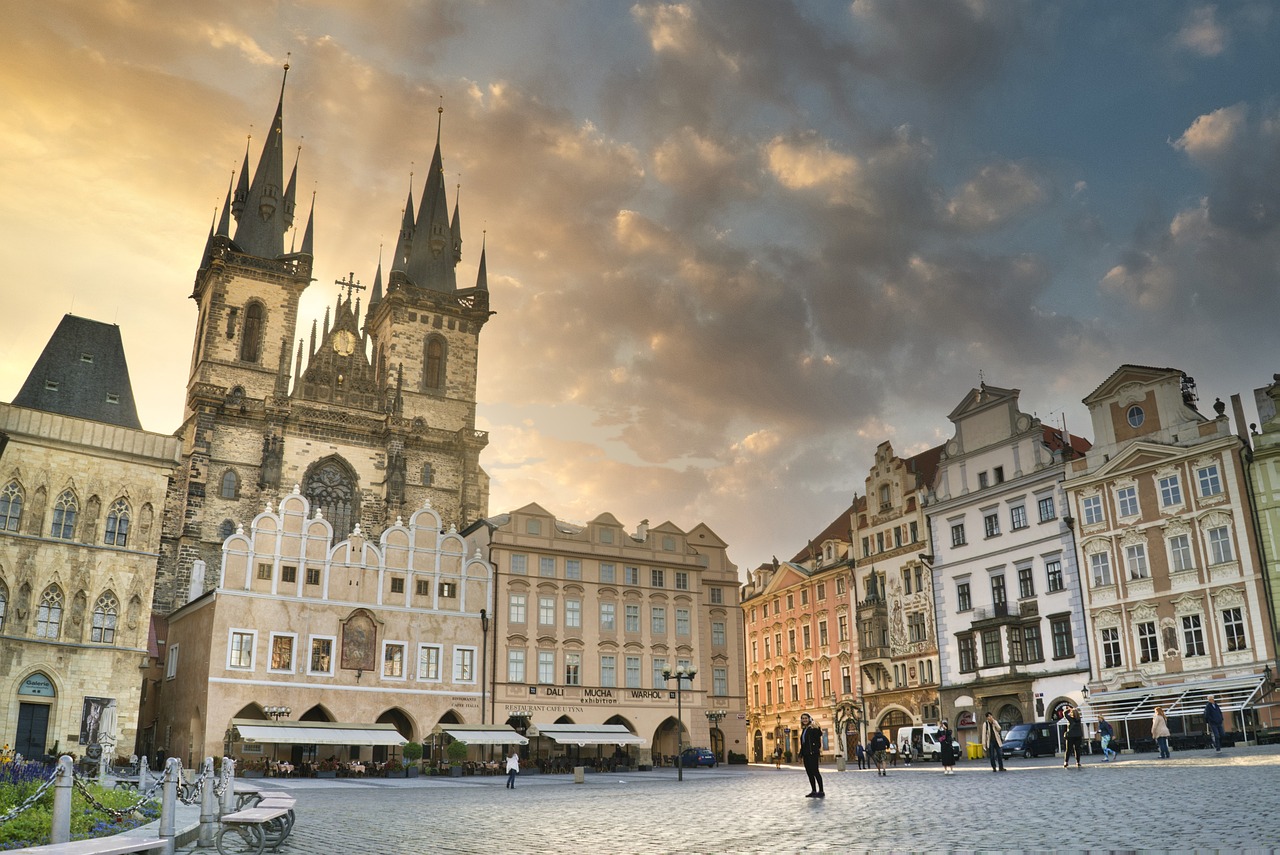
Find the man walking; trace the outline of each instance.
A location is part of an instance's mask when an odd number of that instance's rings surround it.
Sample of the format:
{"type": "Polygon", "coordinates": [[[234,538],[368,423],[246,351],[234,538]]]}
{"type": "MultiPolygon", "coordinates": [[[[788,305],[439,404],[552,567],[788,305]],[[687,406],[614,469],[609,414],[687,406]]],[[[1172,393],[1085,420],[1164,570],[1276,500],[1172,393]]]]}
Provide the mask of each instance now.
{"type": "Polygon", "coordinates": [[[867,766],[866,752],[861,742],[857,742],[855,749],[856,757],[859,770],[865,770],[867,766]]]}
{"type": "Polygon", "coordinates": [[[1100,741],[1101,749],[1104,755],[1104,762],[1108,762],[1119,753],[1109,747],[1114,737],[1114,731],[1112,725],[1106,721],[1105,716],[1100,715],[1098,718],[1098,730],[1100,741]]]}
{"type": "Polygon", "coordinates": [[[1224,736],[1224,730],[1223,726],[1224,720],[1222,710],[1215,700],[1214,696],[1210,695],[1205,706],[1203,716],[1209,729],[1214,749],[1220,753],[1224,736]]]}
{"type": "Polygon", "coordinates": [[[520,760],[518,752],[513,748],[511,754],[506,761],[506,769],[507,777],[506,788],[515,789],[515,780],[520,768],[520,760]]]}
{"type": "Polygon", "coordinates": [[[985,718],[982,729],[982,744],[989,757],[993,773],[1006,771],[1003,761],[1002,750],[1002,731],[1000,725],[991,712],[987,712],[985,718]]]}
{"type": "Polygon", "coordinates": [[[825,798],[825,793],[823,787],[823,780],[819,770],[819,761],[822,749],[822,736],[820,728],[812,724],[812,719],[808,713],[803,713],[800,720],[802,727],[800,738],[799,750],[812,791],[805,797],[818,798],[825,798]]]}

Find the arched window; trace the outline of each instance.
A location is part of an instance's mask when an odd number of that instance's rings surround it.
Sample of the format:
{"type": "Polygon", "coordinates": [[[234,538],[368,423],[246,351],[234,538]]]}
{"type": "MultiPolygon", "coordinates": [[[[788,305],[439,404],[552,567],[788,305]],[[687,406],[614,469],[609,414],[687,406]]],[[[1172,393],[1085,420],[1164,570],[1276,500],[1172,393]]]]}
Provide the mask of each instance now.
{"type": "Polygon", "coordinates": [[[122,498],[115,501],[108,512],[106,525],[105,538],[105,544],[121,547],[126,547],[130,524],[130,510],[126,501],[122,498]]]}
{"type": "Polygon", "coordinates": [[[91,640],[96,643],[113,644],[115,638],[119,604],[117,598],[109,591],[100,596],[93,611],[91,640]]]}
{"type": "Polygon", "coordinates": [[[60,495],[55,503],[51,528],[51,537],[70,540],[74,538],[75,528],[79,508],[77,499],[71,490],[66,490],[60,495]]]}
{"type": "Polygon", "coordinates": [[[433,336],[426,342],[423,382],[425,389],[439,390],[444,388],[446,361],[446,348],[444,340],[438,336],[433,336]]]}
{"type": "Polygon", "coordinates": [[[36,627],[36,637],[55,639],[60,636],[60,627],[63,609],[63,595],[60,589],[55,585],[51,585],[44,592],[39,603],[36,627]]]}
{"type": "Polygon", "coordinates": [[[18,531],[21,517],[23,502],[23,494],[16,480],[6,485],[0,492],[0,531],[18,531]]]}
{"type": "Polygon", "coordinates": [[[429,463],[423,464],[422,473],[422,477],[421,481],[423,486],[430,486],[433,482],[433,466],[429,463]]]}
{"type": "Polygon", "coordinates": [[[247,362],[258,362],[261,354],[261,342],[265,318],[265,310],[262,304],[258,302],[251,302],[245,308],[245,314],[243,331],[240,348],[240,360],[247,362]]]}
{"type": "Polygon", "coordinates": [[[222,499],[239,499],[239,479],[237,474],[234,470],[228,469],[221,477],[219,494],[222,499]]]}
{"type": "Polygon", "coordinates": [[[219,527],[219,536],[221,540],[224,540],[235,533],[235,525],[231,519],[224,519],[219,527]]]}
{"type": "Polygon", "coordinates": [[[0,632],[4,632],[7,611],[8,591],[7,587],[3,581],[0,581],[0,632]]]}
{"type": "Polygon", "coordinates": [[[351,532],[359,517],[358,497],[355,477],[340,459],[331,457],[321,461],[314,465],[305,477],[303,491],[314,509],[320,509],[333,528],[335,541],[343,539],[351,532]]]}

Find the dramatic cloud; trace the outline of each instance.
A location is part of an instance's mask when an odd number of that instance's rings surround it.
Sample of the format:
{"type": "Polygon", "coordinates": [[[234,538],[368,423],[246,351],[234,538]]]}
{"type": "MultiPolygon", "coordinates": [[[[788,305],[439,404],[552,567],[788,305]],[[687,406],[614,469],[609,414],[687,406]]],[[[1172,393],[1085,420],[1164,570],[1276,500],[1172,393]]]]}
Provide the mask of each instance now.
{"type": "Polygon", "coordinates": [[[1175,42],[1179,47],[1203,57],[1213,57],[1222,53],[1227,46],[1228,36],[1227,32],[1216,19],[1217,8],[1214,4],[1194,8],[1187,14],[1185,22],[1176,35],[1175,42]]]}

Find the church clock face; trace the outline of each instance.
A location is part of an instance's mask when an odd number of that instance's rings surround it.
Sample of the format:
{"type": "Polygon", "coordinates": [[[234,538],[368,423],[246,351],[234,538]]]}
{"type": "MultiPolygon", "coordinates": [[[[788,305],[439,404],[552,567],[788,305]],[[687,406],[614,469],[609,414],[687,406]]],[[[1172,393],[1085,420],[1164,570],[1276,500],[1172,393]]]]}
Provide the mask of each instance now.
{"type": "Polygon", "coordinates": [[[354,352],[356,344],[356,337],[350,331],[342,330],[334,334],[332,341],[332,346],[335,352],[342,356],[349,356],[354,352]]]}

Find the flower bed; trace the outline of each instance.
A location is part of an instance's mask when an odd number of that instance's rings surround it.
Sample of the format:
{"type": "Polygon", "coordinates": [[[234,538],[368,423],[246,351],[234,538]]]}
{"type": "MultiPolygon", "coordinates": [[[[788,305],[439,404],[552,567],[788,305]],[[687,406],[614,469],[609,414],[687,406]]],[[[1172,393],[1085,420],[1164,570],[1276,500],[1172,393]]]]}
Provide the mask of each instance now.
{"type": "MultiPolygon", "coordinates": [[[[79,790],[73,790],[71,818],[72,840],[110,836],[142,825],[159,818],[159,802],[153,799],[124,820],[116,821],[89,805],[79,790]]],[[[50,843],[54,789],[50,787],[32,807],[0,826],[0,851],[50,843]]],[[[53,774],[53,767],[33,762],[0,762],[0,816],[5,814],[28,799],[53,774]]],[[[96,784],[89,784],[89,790],[98,802],[114,810],[120,810],[133,804],[139,796],[135,791],[108,790],[96,784]]]]}

